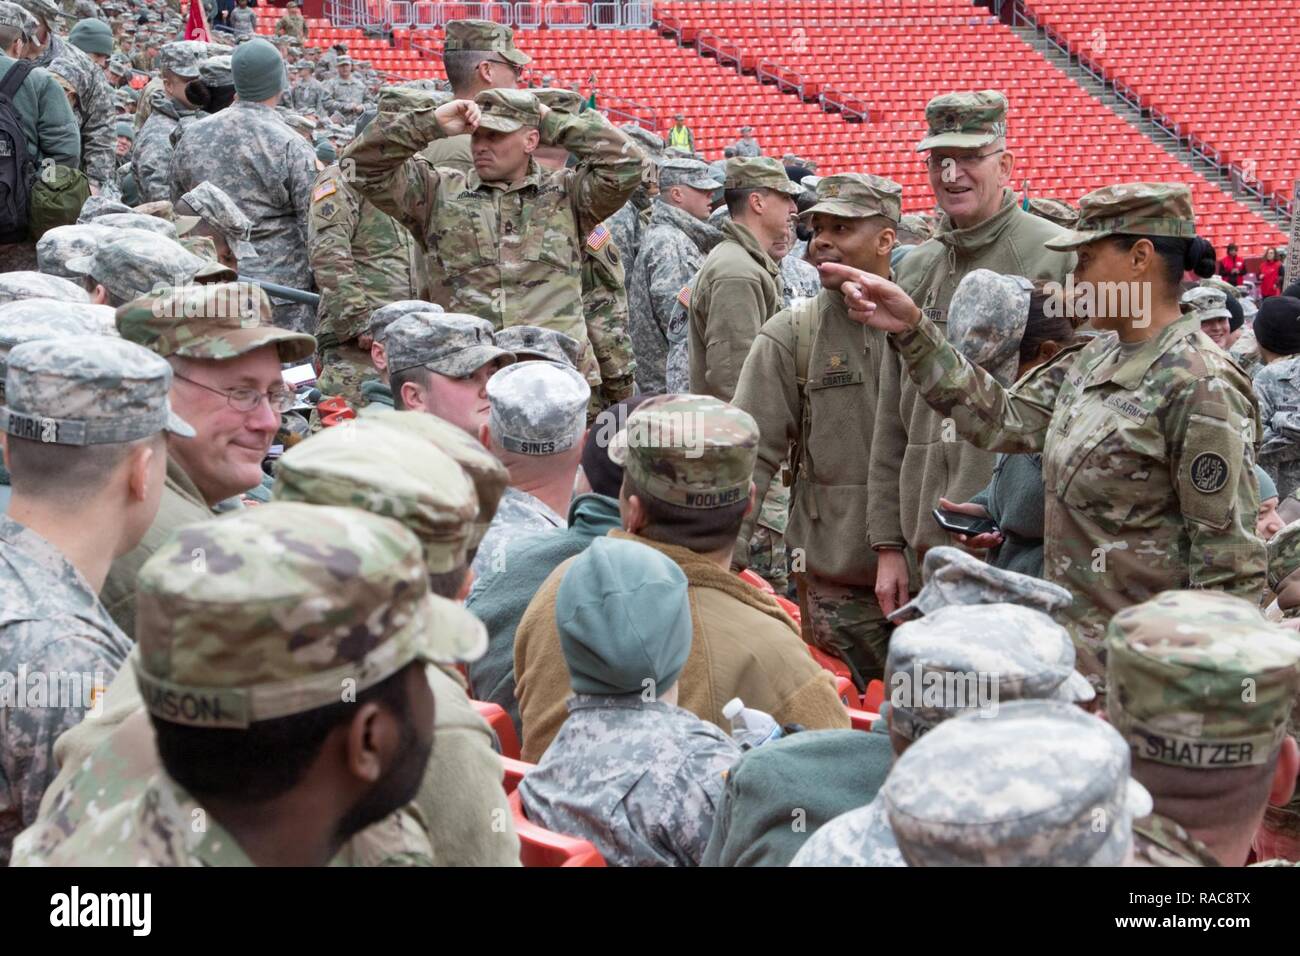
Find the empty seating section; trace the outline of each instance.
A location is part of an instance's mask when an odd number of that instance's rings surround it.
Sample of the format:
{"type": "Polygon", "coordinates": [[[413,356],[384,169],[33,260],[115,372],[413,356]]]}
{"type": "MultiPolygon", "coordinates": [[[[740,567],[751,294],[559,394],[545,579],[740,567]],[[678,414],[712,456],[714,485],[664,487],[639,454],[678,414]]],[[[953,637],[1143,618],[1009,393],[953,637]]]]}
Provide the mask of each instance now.
{"type": "Polygon", "coordinates": [[[1033,0],[1027,5],[1038,22],[1092,66],[1136,92],[1142,105],[1162,112],[1177,124],[1179,135],[1192,136],[1220,152],[1221,160],[1243,168],[1269,193],[1290,199],[1300,160],[1283,138],[1300,116],[1293,86],[1300,73],[1294,54],[1300,0],[1213,0],[1117,0],[1103,4],[1073,0],[1033,0]]]}
{"type": "MultiPolygon", "coordinates": [[[[999,88],[1010,97],[1008,145],[1017,154],[1016,186],[1028,178],[1031,194],[1076,200],[1088,190],[1114,181],[1173,180],[1191,184],[1200,232],[1222,247],[1231,236],[1250,253],[1285,241],[1276,228],[1165,152],[1092,97],[1004,26],[964,0],[884,0],[868,3],[845,0],[769,0],[698,2],[672,0],[656,4],[656,16],[665,24],[677,24],[699,36],[704,30],[758,59],[771,59],[868,101],[874,121],[846,142],[809,137],[791,142],[785,130],[774,131],[763,113],[752,116],[761,140],[771,153],[790,148],[823,164],[819,172],[862,168],[894,178],[904,186],[904,211],[922,210],[931,204],[925,171],[914,149],[924,132],[924,105],[933,94],[960,89],[999,88]]],[[[1091,9],[1090,22],[1109,23],[1115,7],[1160,7],[1161,49],[1171,46],[1165,31],[1174,19],[1193,29],[1207,29],[1208,16],[1164,14],[1170,6],[1199,7],[1188,0],[1114,3],[1053,1],[1033,5],[1091,9]]],[[[1216,88],[1230,81],[1242,126],[1260,126],[1255,109],[1241,110],[1239,100],[1257,92],[1236,75],[1192,81],[1181,71],[1169,81],[1203,101],[1216,99],[1216,88]]],[[[1159,60],[1151,33],[1134,27],[1127,36],[1145,44],[1145,61],[1159,60]]],[[[1233,28],[1239,35],[1249,32],[1255,21],[1238,17],[1233,28]]],[[[669,92],[676,85],[672,76],[661,80],[669,92]]]]}

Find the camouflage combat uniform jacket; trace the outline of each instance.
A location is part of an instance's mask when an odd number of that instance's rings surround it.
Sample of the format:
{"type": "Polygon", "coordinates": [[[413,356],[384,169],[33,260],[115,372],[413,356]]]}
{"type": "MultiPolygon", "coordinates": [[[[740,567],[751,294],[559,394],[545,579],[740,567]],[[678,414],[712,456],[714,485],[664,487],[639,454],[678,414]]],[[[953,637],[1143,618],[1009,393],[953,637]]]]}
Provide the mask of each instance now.
{"type": "Polygon", "coordinates": [[[307,36],[307,29],[306,22],[301,13],[293,12],[285,12],[277,21],[275,29],[275,36],[289,36],[301,41],[305,40],[307,36]]]}
{"type": "Polygon", "coordinates": [[[609,864],[617,866],[698,866],[707,844],[726,771],[742,756],[738,745],[721,730],[678,707],[641,700],[641,695],[596,696],[579,694],[568,701],[569,716],[536,767],[518,785],[527,818],[547,829],[590,840],[609,864]]]}
{"type": "Polygon", "coordinates": [[[495,514],[479,545],[472,565],[475,577],[485,575],[493,566],[493,562],[499,559],[498,551],[504,552],[504,543],[507,538],[513,545],[534,532],[543,532],[567,527],[566,518],[556,512],[544,502],[529,493],[508,485],[499,503],[495,514]]]}
{"type": "Polygon", "coordinates": [[[1134,859],[1155,867],[1220,867],[1220,863],[1203,843],[1195,839],[1179,824],[1153,812],[1146,817],[1132,822],[1134,859]]]}
{"type": "Polygon", "coordinates": [[[1252,380],[1258,403],[1262,430],[1258,461],[1276,484],[1280,501],[1300,487],[1300,356],[1276,361],[1259,369],[1252,380]]]}
{"type": "Polygon", "coordinates": [[[137,134],[132,148],[131,159],[141,203],[171,200],[170,182],[171,176],[172,136],[177,129],[207,115],[201,110],[183,107],[163,90],[153,93],[153,108],[143,126],[137,134]]]}
{"type": "Polygon", "coordinates": [[[685,289],[708,255],[723,237],[721,229],[663,201],[655,201],[647,230],[641,238],[641,247],[645,252],[628,271],[627,288],[632,348],[637,360],[636,382],[642,393],[661,394],[667,392],[666,371],[669,347],[669,326],[674,310],[690,299],[685,289]]]}
{"type": "Polygon", "coordinates": [[[878,793],[869,804],[840,815],[816,830],[790,862],[791,867],[902,867],[907,865],[898,848],[888,818],[883,796],[878,793]]]}
{"type": "Polygon", "coordinates": [[[318,314],[318,343],[321,350],[354,340],[365,331],[372,312],[388,302],[422,298],[424,290],[418,271],[423,263],[411,234],[393,218],[380,211],[351,187],[336,163],[321,171],[313,187],[308,222],[308,243],[310,263],[321,298],[318,314]]]}
{"type": "Polygon", "coordinates": [[[1224,590],[1257,605],[1265,584],[1266,549],[1255,533],[1259,491],[1253,469],[1257,414],[1248,379],[1201,331],[1194,317],[1185,317],[1134,348],[1125,349],[1114,336],[1101,336],[1068,348],[1006,390],[963,358],[946,340],[942,329],[925,317],[915,330],[893,337],[920,393],[941,414],[951,415],[958,433],[981,448],[1012,453],[1042,452],[1045,500],[1044,575],[1074,593],[1074,603],[1061,612],[1079,650],[1079,670],[1094,678],[1104,673],[1102,642],[1106,623],[1115,612],[1171,589],[1204,588],[1224,590]]]}
{"type": "Polygon", "coordinates": [[[596,113],[573,116],[549,112],[542,122],[541,142],[567,149],[580,159],[578,168],[547,172],[531,161],[527,175],[517,183],[483,182],[476,173],[434,166],[415,154],[430,142],[445,138],[430,106],[397,113],[382,112],[344,152],[341,160],[354,160],[359,192],[410,230],[427,255],[432,300],[449,311],[472,314],[492,322],[495,328],[525,324],[557,329],[584,344],[582,370],[592,385],[599,385],[599,373],[586,330],[581,281],[581,243],[608,214],[620,207],[640,179],[642,158],[638,147],[596,113]]]}
{"type": "Polygon", "coordinates": [[[292,87],[287,97],[288,103],[293,111],[300,114],[310,114],[317,117],[323,117],[328,115],[328,98],[323,84],[312,76],[304,80],[300,79],[292,87]]]}
{"type": "Polygon", "coordinates": [[[255,34],[257,24],[257,17],[251,7],[240,7],[236,6],[230,10],[228,14],[227,23],[234,32],[244,34],[255,34]]]}
{"type": "Polygon", "coordinates": [[[58,771],[52,754],[57,737],[85,716],[98,680],[102,692],[130,653],[130,640],[118,629],[85,579],[67,559],[39,535],[7,517],[0,517],[0,669],[14,678],[7,691],[0,690],[0,864],[7,864],[15,835],[35,820],[42,795],[58,771]]]}
{"type": "Polygon", "coordinates": [[[114,183],[117,164],[115,153],[117,139],[115,130],[116,108],[113,92],[102,70],[85,53],[51,32],[46,49],[32,61],[35,65],[43,67],[67,84],[75,96],[72,106],[78,121],[81,137],[81,169],[93,184],[114,183]]]}
{"type": "Polygon", "coordinates": [[[354,120],[365,110],[366,88],[365,83],[354,75],[345,80],[340,77],[333,77],[323,84],[328,113],[337,113],[348,120],[354,120]]]}
{"type": "Polygon", "coordinates": [[[637,260],[644,232],[652,215],[652,200],[647,196],[643,186],[638,186],[626,203],[607,219],[604,224],[611,234],[614,243],[623,258],[625,269],[631,269],[637,260]]]}

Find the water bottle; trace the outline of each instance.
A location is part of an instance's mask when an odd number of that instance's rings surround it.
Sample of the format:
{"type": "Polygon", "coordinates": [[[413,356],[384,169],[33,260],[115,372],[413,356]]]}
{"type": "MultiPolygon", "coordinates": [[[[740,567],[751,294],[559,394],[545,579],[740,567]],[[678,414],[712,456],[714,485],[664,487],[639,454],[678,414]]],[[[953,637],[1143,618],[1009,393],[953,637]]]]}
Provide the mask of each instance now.
{"type": "Polygon", "coordinates": [[[771,715],[763,711],[744,707],[743,702],[740,698],[732,698],[722,709],[723,716],[731,722],[731,736],[745,749],[750,749],[779,738],[783,735],[781,727],[771,715]]]}

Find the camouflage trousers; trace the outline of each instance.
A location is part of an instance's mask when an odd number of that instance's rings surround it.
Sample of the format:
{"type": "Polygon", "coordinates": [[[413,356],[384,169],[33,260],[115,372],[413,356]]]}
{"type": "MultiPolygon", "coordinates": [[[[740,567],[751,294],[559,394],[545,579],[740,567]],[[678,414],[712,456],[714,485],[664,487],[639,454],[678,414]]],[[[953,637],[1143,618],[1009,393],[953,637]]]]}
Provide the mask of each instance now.
{"type": "MultiPolygon", "coordinates": [[[[358,410],[367,404],[362,389],[363,383],[380,379],[378,371],[374,368],[369,354],[350,343],[324,349],[319,355],[320,371],[316,384],[323,397],[338,396],[344,398],[353,409],[358,410]]],[[[318,413],[314,408],[310,420],[312,433],[318,431],[320,426],[318,413]]]]}
{"type": "Polygon", "coordinates": [[[849,666],[858,689],[863,692],[871,680],[883,680],[890,635],[894,626],[886,618],[872,587],[857,587],[831,582],[803,572],[797,576],[804,641],[842,660],[849,666]]]}
{"type": "Polygon", "coordinates": [[[780,596],[788,594],[789,576],[784,532],[788,522],[790,502],[790,489],[778,480],[771,482],[760,508],[760,512],[749,542],[749,569],[769,582],[780,596]]]}

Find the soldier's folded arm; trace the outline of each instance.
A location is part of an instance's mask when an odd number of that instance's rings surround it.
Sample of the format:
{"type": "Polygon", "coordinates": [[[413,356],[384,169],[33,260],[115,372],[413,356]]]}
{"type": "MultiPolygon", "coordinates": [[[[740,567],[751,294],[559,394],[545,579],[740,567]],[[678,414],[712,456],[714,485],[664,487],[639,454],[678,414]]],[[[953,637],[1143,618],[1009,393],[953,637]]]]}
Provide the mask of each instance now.
{"type": "Polygon", "coordinates": [[[423,248],[441,177],[437,169],[415,154],[433,141],[446,136],[435,115],[436,108],[431,99],[428,107],[398,112],[380,112],[361,135],[345,148],[340,157],[340,167],[347,173],[353,175],[356,188],[378,208],[404,225],[416,238],[423,248]]]}
{"type": "Polygon", "coordinates": [[[610,124],[593,109],[574,116],[551,110],[543,118],[539,132],[541,144],[562,147],[577,157],[578,166],[573,172],[570,190],[581,234],[586,234],[624,205],[640,183],[645,154],[625,133],[610,124]]]}
{"type": "Polygon", "coordinates": [[[1289,411],[1273,412],[1266,412],[1264,399],[1260,398],[1260,409],[1263,432],[1258,458],[1262,462],[1280,462],[1300,459],[1300,412],[1289,411]]]}
{"type": "Polygon", "coordinates": [[[37,68],[47,81],[39,85],[37,123],[38,156],[75,169],[81,169],[81,135],[76,118],[61,88],[41,69],[37,68]]]}
{"type": "Polygon", "coordinates": [[[1017,453],[1042,451],[1057,395],[1081,345],[1067,347],[1011,389],[1003,388],[990,374],[972,364],[946,341],[943,332],[926,316],[912,331],[890,336],[923,398],[933,409],[946,416],[959,404],[969,412],[969,419],[962,415],[952,419],[962,437],[976,446],[990,451],[1017,453]]]}
{"type": "Polygon", "coordinates": [[[1245,447],[1244,428],[1255,412],[1248,398],[1231,387],[1211,389],[1210,380],[1198,378],[1169,397],[1169,411],[1166,422],[1170,477],[1175,486],[1189,544],[1189,588],[1222,589],[1256,603],[1266,584],[1266,550],[1256,533],[1258,493],[1245,447]]]}
{"type": "Polygon", "coordinates": [[[791,315],[787,309],[766,322],[755,339],[743,364],[732,403],[749,413],[758,425],[760,436],[753,474],[756,507],[744,518],[732,564],[740,568],[748,567],[748,543],[763,500],[782,463],[786,459],[790,445],[799,439],[800,423],[800,398],[797,386],[791,315]]]}
{"type": "Polygon", "coordinates": [[[749,348],[762,325],[767,319],[761,287],[757,281],[747,278],[722,278],[713,282],[709,294],[709,309],[705,333],[706,367],[705,377],[712,394],[730,399],[734,394],[749,348]]]}

